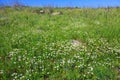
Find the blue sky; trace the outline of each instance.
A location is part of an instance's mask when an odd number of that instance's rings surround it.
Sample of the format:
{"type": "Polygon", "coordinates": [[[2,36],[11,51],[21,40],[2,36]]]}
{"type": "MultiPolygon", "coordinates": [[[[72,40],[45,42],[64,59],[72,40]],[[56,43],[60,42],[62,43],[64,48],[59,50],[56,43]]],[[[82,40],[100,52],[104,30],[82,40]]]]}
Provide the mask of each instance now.
{"type": "MultiPolygon", "coordinates": [[[[20,2],[24,3],[25,5],[34,6],[51,6],[64,7],[68,7],[69,6],[74,7],[78,6],[76,7],[99,7],[114,6],[120,6],[120,0],[18,0],[20,2]]],[[[3,4],[4,3],[9,5],[10,3],[10,5],[13,4],[14,1],[17,1],[15,0],[0,0],[0,3],[3,4]]]]}

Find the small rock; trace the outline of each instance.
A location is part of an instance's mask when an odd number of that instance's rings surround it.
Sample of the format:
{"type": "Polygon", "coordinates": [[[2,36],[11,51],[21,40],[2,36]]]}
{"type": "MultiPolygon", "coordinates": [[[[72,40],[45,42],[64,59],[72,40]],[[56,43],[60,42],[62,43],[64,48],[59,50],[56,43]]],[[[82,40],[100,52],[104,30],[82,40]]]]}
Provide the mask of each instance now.
{"type": "Polygon", "coordinates": [[[80,41],[76,40],[72,40],[72,45],[75,47],[82,45],[82,43],[80,41]]]}
{"type": "Polygon", "coordinates": [[[40,14],[44,14],[46,12],[44,10],[40,10],[40,14]]]}
{"type": "Polygon", "coordinates": [[[54,12],[50,15],[60,15],[64,13],[61,12],[54,12]]]}

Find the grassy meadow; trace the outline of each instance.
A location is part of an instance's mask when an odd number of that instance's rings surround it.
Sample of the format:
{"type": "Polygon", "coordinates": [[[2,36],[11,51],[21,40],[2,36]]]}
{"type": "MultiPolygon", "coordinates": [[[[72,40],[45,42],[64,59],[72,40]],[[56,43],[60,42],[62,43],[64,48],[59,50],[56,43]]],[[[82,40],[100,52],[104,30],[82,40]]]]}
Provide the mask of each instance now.
{"type": "Polygon", "coordinates": [[[119,80],[120,78],[120,8],[98,8],[94,9],[90,8],[41,8],[21,7],[23,8],[17,7],[0,7],[0,80],[119,80]],[[50,15],[55,12],[62,12],[62,14],[56,15],[50,15]],[[42,14],[39,13],[40,10],[45,10],[46,12],[42,14]]]}

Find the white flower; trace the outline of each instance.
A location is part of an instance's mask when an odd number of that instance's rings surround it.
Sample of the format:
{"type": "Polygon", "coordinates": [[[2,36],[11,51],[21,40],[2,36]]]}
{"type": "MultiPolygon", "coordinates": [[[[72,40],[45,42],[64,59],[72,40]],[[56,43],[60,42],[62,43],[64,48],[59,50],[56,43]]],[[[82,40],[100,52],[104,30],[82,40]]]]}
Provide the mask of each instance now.
{"type": "Polygon", "coordinates": [[[4,71],[2,70],[0,70],[0,74],[3,74],[4,71]]]}
{"type": "Polygon", "coordinates": [[[90,67],[90,70],[93,71],[93,67],[90,67]]]}

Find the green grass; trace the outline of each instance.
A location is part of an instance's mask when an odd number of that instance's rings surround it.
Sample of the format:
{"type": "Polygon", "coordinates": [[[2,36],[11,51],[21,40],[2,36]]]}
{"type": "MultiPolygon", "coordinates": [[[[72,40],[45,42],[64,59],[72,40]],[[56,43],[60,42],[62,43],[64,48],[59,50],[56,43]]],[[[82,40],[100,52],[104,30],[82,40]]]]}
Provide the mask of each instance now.
{"type": "MultiPolygon", "coordinates": [[[[48,13],[44,14],[40,14],[35,11],[40,9],[38,8],[34,8],[26,7],[19,10],[12,8],[6,8],[0,9],[0,80],[117,80],[119,75],[118,67],[119,69],[120,67],[120,13],[120,8],[109,8],[105,9],[103,8],[93,9],[87,8],[89,9],[79,9],[55,8],[56,9],[49,8],[54,12],[58,11],[62,11],[64,13],[61,15],[56,15],[54,16],[48,13]],[[73,41],[78,41],[80,45],[74,46],[73,41]]],[[[46,9],[48,8],[43,8],[46,9]]]]}

